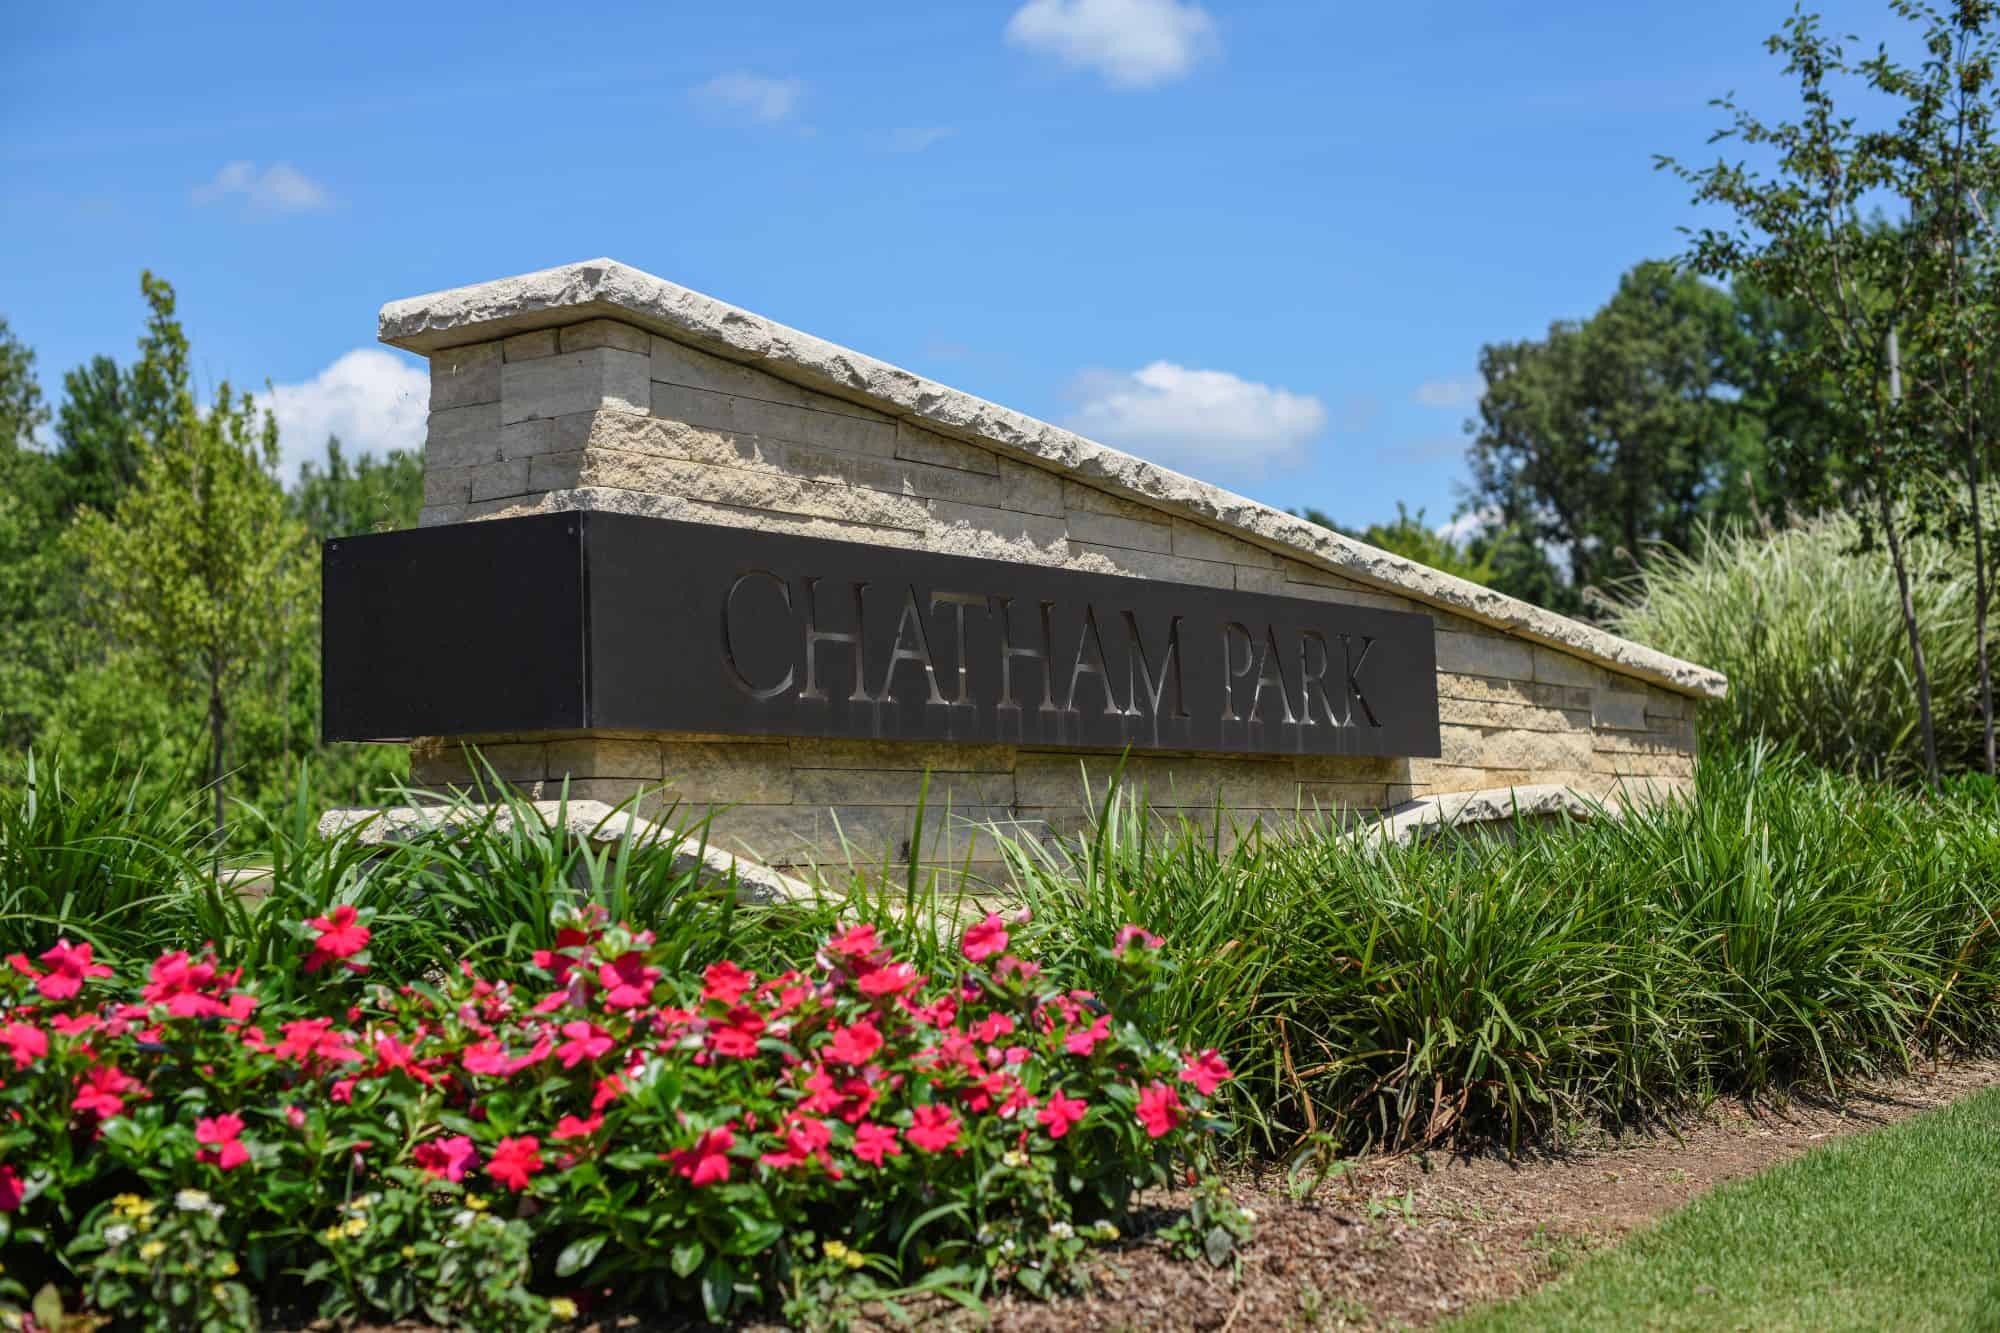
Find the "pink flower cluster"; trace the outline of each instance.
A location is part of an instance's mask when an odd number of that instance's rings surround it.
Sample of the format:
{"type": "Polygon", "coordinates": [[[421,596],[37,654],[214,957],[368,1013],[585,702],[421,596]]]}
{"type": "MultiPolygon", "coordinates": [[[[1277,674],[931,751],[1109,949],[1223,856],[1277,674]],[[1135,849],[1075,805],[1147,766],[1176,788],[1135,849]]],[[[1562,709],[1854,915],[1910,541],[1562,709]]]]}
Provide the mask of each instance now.
{"type": "MultiPolygon", "coordinates": [[[[84,944],[59,943],[36,959],[12,957],[14,1001],[0,989],[0,1048],[11,1079],[38,1078],[63,1090],[62,1131],[94,1140],[106,1123],[156,1099],[150,1114],[172,1121],[174,1105],[203,1108],[192,1122],[192,1160],[216,1172],[315,1167],[342,1116],[388,1098],[425,1116],[397,1146],[340,1139],[360,1170],[405,1166],[454,1185],[479,1176],[508,1191],[529,1191],[587,1161],[656,1162],[663,1177],[696,1191],[735,1180],[839,1182],[855,1173],[926,1170],[925,1164],[1061,1151],[1091,1132],[1159,1141],[1197,1122],[1230,1072],[1218,1053],[1158,1050],[1089,992],[1050,984],[1039,965],[1009,950],[1024,919],[990,915],[968,926],[959,943],[965,964],[937,983],[894,955],[871,924],[848,925],[826,940],[810,971],[764,976],[725,960],[683,984],[666,975],[651,935],[586,916],[532,956],[536,986],[487,981],[466,964],[447,991],[358,981],[260,1016],[260,997],[207,954],[164,953],[132,996],[84,944]],[[663,1079],[677,1089],[670,1098],[651,1095],[663,1079]]],[[[303,970],[363,971],[370,928],[344,905],[309,922],[303,970]]],[[[1160,939],[1132,926],[1119,934],[1119,957],[1157,952],[1160,939]]],[[[0,1212],[22,1206],[22,1173],[0,1163],[0,1212]]]]}

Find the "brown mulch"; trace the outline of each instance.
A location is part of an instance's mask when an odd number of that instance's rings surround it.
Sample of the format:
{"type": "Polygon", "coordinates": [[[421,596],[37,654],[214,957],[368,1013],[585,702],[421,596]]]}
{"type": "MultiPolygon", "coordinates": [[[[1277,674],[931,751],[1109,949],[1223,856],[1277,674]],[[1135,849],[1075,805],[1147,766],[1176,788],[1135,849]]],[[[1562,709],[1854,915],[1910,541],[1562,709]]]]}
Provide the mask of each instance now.
{"type": "MultiPolygon", "coordinates": [[[[1294,1201],[1280,1172],[1246,1175],[1232,1183],[1233,1196],[1257,1213],[1256,1235],[1241,1253],[1241,1274],[1177,1260],[1143,1234],[1097,1251],[1094,1291],[1045,1303],[1010,1293],[990,1303],[990,1322],[947,1308],[924,1311],[946,1326],[1023,1333],[1166,1333],[1170,1330],[1254,1330],[1422,1327],[1477,1304],[1518,1294],[1560,1273],[1576,1260],[1719,1185],[1801,1156],[1819,1143],[1897,1122],[2000,1083],[2000,1058],[1978,1058],[1935,1067],[1852,1091],[1839,1104],[1822,1098],[1719,1102],[1666,1128],[1601,1135],[1558,1151],[1508,1160],[1501,1155],[1371,1158],[1350,1163],[1309,1198],[1294,1201]]],[[[586,1333],[683,1329],[690,1324],[626,1317],[588,1326],[586,1333]]],[[[1178,1215],[1185,1197],[1169,1194],[1149,1199],[1144,1219],[1158,1226],[1178,1215]]],[[[760,1322],[738,1326],[737,1333],[762,1333],[779,1325],[760,1322]]]]}

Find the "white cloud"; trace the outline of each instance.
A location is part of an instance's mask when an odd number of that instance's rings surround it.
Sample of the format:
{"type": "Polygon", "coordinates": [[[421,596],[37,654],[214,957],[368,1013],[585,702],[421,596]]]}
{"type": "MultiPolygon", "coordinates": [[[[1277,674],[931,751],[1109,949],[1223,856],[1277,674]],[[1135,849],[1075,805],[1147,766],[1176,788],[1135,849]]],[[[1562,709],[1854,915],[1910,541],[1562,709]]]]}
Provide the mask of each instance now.
{"type": "Polygon", "coordinates": [[[255,163],[245,160],[226,163],[209,182],[195,188],[193,198],[197,205],[207,205],[238,198],[255,211],[273,213],[292,213],[316,211],[330,207],[333,201],[326,187],[285,162],[276,162],[259,171],[255,163]]]}
{"type": "Polygon", "coordinates": [[[1213,20],[1201,6],[1181,0],[1028,0],[1013,15],[1006,28],[1006,40],[1019,47],[1055,57],[1070,66],[1097,70],[1115,88],[1145,88],[1185,75],[1217,45],[1213,20]]]}
{"type": "Polygon", "coordinates": [[[1072,390],[1080,405],[1064,424],[1082,433],[1163,464],[1197,473],[1228,472],[1253,475],[1300,460],[1305,445],[1325,429],[1328,414],[1318,398],[1247,380],[1225,371],[1193,369],[1157,360],[1135,372],[1091,371],[1079,376],[1072,390]]]}
{"type": "Polygon", "coordinates": [[[1483,378],[1475,376],[1470,378],[1434,380],[1419,385],[1413,393],[1413,400],[1420,405],[1432,408],[1466,410],[1477,405],[1486,387],[1483,378]]]}
{"type": "Polygon", "coordinates": [[[1460,514],[1448,522],[1437,526],[1435,530],[1437,534],[1454,544],[1461,547],[1488,527],[1498,523],[1502,514],[1497,506],[1487,506],[1460,514]]]}
{"type": "Polygon", "coordinates": [[[364,453],[380,456],[393,449],[420,450],[424,444],[430,378],[425,370],[384,349],[360,348],[347,352],[313,378],[302,383],[276,385],[258,401],[275,415],[280,431],[281,475],[288,484],[296,478],[300,462],[323,458],[327,436],[337,434],[348,457],[364,453]]]}
{"type": "Polygon", "coordinates": [[[950,127],[908,127],[892,130],[886,138],[885,145],[889,152],[912,153],[920,152],[955,134],[956,130],[950,127]]]}
{"type": "Polygon", "coordinates": [[[787,120],[795,111],[804,92],[804,85],[797,79],[774,79],[743,72],[730,72],[715,77],[693,89],[695,99],[728,118],[751,124],[774,125],[787,120]]]}

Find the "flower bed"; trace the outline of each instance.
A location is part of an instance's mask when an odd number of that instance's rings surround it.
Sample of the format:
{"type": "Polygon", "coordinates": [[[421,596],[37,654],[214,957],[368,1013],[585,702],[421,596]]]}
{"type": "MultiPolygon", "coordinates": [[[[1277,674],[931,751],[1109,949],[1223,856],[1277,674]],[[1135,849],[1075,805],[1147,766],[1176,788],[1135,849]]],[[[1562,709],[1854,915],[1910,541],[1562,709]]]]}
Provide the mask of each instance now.
{"type": "Polygon", "coordinates": [[[461,973],[391,986],[368,974],[368,916],[344,907],[300,925],[301,967],[320,980],[305,1000],[265,1001],[256,980],[182,951],[159,956],[142,979],[123,976],[68,942],[0,969],[0,1173],[1,1299],[53,1316],[53,1300],[161,1328],[241,1329],[272,1308],[303,1316],[424,1316],[452,1326],[542,1328],[617,1296],[646,1309],[685,1303],[714,1319],[759,1302],[802,1322],[837,1322],[859,1304],[928,1292],[968,1301],[1006,1280],[1038,1292],[1075,1283],[1090,1242],[1115,1237],[1134,1190],[1197,1164],[1214,1129],[1209,1100],[1230,1073],[1217,1055],[1166,1048],[1132,1018],[1168,966],[1158,939],[1132,927],[1104,955],[1120,990],[1102,997],[1063,987],[1023,954],[1023,923],[990,916],[965,932],[955,973],[928,978],[894,956],[871,924],[850,925],[826,941],[809,971],[763,977],[724,961],[697,977],[667,975],[649,934],[591,919],[571,921],[514,985],[461,973]]]}

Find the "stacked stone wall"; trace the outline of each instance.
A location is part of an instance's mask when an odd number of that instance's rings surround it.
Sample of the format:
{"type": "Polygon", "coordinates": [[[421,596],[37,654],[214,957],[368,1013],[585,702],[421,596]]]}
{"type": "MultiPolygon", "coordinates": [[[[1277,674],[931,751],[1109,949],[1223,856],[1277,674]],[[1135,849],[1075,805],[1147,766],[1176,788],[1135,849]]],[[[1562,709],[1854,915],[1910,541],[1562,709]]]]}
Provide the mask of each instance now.
{"type": "MultiPolygon", "coordinates": [[[[1653,799],[1688,787],[1694,758],[1693,700],[1574,655],[1333,573],[1188,517],[1106,492],[1054,471],[604,318],[433,352],[424,526],[576,507],[610,510],[1426,613],[1436,626],[1443,755],[1436,759],[1133,755],[1124,771],[1158,806],[1212,818],[1218,802],[1238,828],[1301,816],[1349,820],[1443,793],[1556,783],[1602,801],[1653,799]]],[[[646,788],[649,811],[673,802],[682,816],[712,813],[719,844],[780,866],[921,862],[994,868],[989,826],[1029,835],[1072,831],[1083,821],[1085,771],[1100,788],[1118,757],[995,746],[600,733],[421,740],[412,747],[413,780],[441,788],[473,779],[467,746],[476,746],[501,779],[548,797],[566,784],[574,797],[619,802],[646,788]],[[918,790],[929,773],[924,845],[910,846],[918,790]]]]}

